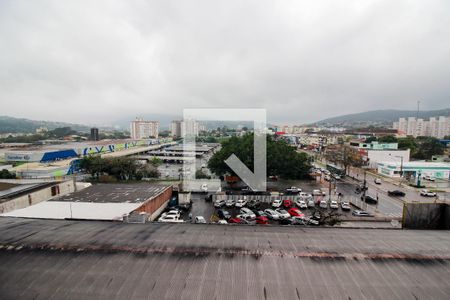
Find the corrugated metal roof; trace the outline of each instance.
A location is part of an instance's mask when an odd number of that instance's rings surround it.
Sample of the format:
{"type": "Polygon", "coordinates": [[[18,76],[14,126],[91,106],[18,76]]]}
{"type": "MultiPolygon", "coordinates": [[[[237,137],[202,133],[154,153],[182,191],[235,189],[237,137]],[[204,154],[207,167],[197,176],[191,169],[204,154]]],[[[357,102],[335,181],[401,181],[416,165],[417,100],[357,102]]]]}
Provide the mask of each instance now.
{"type": "Polygon", "coordinates": [[[0,218],[0,294],[7,298],[66,298],[89,299],[97,298],[136,299],[363,299],[448,299],[450,295],[449,267],[450,231],[433,231],[315,228],[247,226],[146,224],[142,225],[105,222],[86,222],[35,220],[0,218]]]}

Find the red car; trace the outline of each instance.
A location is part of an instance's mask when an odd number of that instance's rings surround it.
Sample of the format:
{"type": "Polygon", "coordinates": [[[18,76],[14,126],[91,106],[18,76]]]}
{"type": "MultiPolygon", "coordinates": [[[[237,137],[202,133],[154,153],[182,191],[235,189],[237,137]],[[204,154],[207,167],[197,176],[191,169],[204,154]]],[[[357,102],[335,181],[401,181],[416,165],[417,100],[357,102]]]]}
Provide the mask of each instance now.
{"type": "Polygon", "coordinates": [[[288,211],[288,213],[292,216],[300,217],[304,217],[305,215],[297,208],[290,208],[288,211]]]}
{"type": "Polygon", "coordinates": [[[285,208],[289,208],[293,206],[293,202],[292,201],[288,199],[289,200],[283,200],[283,205],[285,208]]]}
{"type": "Polygon", "coordinates": [[[234,218],[230,218],[228,221],[228,223],[240,224],[244,223],[242,219],[235,217],[234,218]]]}
{"type": "Polygon", "coordinates": [[[266,225],[269,224],[269,219],[267,217],[263,216],[258,216],[256,219],[256,224],[266,225]]]}

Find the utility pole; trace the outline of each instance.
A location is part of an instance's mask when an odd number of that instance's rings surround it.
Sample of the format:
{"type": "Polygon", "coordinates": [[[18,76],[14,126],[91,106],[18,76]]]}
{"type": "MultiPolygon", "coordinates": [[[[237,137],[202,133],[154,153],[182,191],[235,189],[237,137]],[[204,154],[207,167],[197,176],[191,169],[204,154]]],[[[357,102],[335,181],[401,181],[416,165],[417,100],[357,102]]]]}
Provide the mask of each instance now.
{"type": "Polygon", "coordinates": [[[364,170],[363,188],[362,202],[363,201],[364,203],[364,208],[362,209],[367,210],[367,205],[365,199],[366,201],[366,170],[364,170]]]}

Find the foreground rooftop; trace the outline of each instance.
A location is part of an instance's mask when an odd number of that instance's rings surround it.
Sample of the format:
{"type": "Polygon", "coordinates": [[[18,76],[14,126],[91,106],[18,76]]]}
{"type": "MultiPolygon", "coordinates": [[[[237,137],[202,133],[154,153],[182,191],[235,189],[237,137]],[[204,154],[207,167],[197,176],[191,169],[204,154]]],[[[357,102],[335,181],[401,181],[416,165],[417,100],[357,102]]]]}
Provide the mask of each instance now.
{"type": "Polygon", "coordinates": [[[450,295],[450,231],[381,230],[371,229],[316,228],[175,224],[127,224],[111,222],[85,222],[6,218],[0,218],[0,294],[7,298],[20,298],[55,299],[66,298],[89,299],[95,298],[138,299],[326,299],[359,299],[364,298],[387,299],[448,299],[450,295]]]}

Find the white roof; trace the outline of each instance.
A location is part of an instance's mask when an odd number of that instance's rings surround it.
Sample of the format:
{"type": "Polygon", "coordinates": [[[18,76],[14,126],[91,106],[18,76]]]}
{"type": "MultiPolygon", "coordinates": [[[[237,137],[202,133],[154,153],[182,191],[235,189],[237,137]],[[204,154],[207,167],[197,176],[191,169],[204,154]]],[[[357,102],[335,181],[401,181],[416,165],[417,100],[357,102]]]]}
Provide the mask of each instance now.
{"type": "Polygon", "coordinates": [[[16,210],[0,215],[0,216],[17,217],[34,218],[57,219],[73,218],[78,219],[105,220],[122,220],[123,215],[131,212],[141,206],[143,203],[103,203],[56,201],[46,201],[25,208],[16,210]]]}

